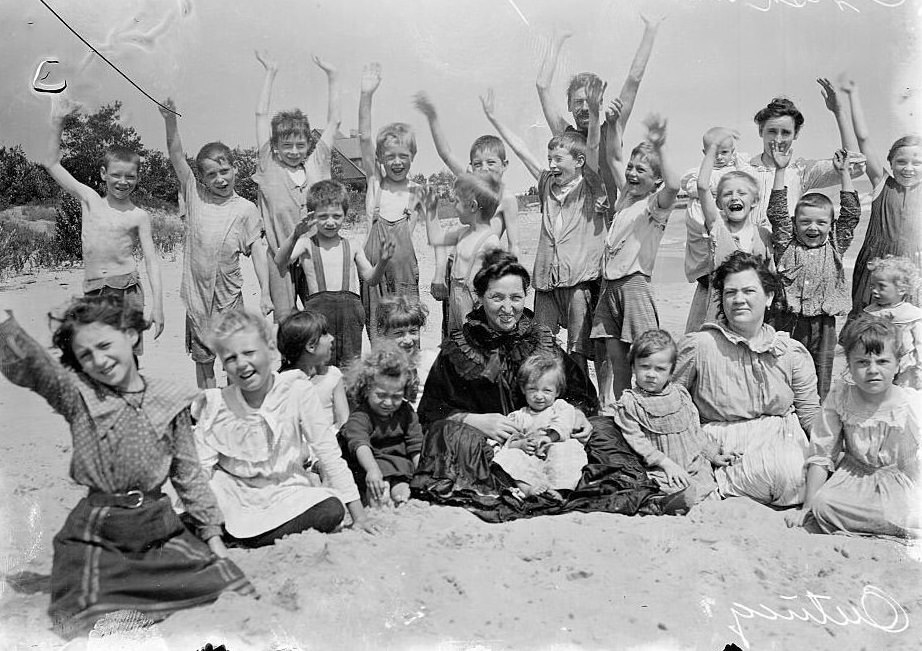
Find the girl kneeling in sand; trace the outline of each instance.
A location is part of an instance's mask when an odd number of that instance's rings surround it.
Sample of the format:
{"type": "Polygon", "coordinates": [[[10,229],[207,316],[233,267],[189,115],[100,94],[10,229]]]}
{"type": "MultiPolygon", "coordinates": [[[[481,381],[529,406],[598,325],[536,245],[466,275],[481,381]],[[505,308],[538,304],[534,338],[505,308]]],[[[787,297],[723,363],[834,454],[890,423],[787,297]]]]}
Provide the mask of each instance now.
{"type": "Polygon", "coordinates": [[[212,602],[226,589],[252,594],[253,589],[240,570],[228,558],[220,537],[222,515],[195,456],[189,407],[195,392],[140,375],[132,349],[146,325],[141,311],[126,305],[121,297],[109,295],[78,298],[64,312],[52,340],[61,353],[60,361],[54,359],[12,319],[0,318],[0,367],[6,378],[39,394],[69,422],[73,443],[70,477],[90,491],[73,510],[55,538],[49,613],[57,632],[68,638],[87,633],[102,616],[120,610],[136,610],[157,621],[178,610],[212,602]],[[183,525],[161,489],[168,477],[188,510],[201,524],[196,538],[183,525]]]}
{"type": "Polygon", "coordinates": [[[314,386],[304,373],[275,373],[272,368],[269,326],[262,316],[245,312],[232,312],[218,318],[212,325],[208,345],[222,361],[230,384],[222,389],[208,389],[192,409],[197,421],[195,430],[197,450],[225,517],[226,541],[237,546],[258,547],[271,544],[283,536],[312,529],[326,533],[335,530],[344,519],[344,501],[356,527],[372,533],[376,530],[367,518],[356,487],[336,443],[328,410],[323,409],[314,386]],[[317,487],[305,467],[309,465],[315,456],[326,486],[317,487]]]}

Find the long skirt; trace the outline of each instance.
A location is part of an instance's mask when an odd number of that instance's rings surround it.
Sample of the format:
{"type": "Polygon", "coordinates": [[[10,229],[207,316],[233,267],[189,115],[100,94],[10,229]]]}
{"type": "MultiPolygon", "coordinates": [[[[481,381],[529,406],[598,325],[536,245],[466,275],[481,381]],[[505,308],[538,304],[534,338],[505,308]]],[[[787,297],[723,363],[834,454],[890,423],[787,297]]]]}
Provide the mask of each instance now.
{"type": "Polygon", "coordinates": [[[154,621],[162,620],[175,611],[211,603],[226,589],[249,595],[255,591],[239,568],[230,560],[217,558],[207,545],[185,528],[172,508],[167,497],[145,503],[137,509],[91,505],[85,497],[78,503],[53,541],[52,595],[49,611],[55,630],[67,639],[88,633],[98,619],[107,614],[122,610],[139,611],[154,621]]]}
{"type": "Polygon", "coordinates": [[[334,335],[334,343],[329,365],[343,367],[362,354],[362,333],[365,326],[365,314],[360,296],[351,291],[324,291],[311,295],[302,301],[306,309],[324,314],[329,332],[334,335]]]}

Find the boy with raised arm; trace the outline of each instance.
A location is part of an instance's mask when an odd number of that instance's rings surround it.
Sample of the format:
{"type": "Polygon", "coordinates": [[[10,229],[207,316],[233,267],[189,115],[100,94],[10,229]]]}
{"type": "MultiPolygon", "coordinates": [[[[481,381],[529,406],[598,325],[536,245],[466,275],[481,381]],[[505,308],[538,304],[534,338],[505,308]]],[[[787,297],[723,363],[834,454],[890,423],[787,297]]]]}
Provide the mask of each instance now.
{"type": "MultiPolygon", "coordinates": [[[[121,294],[129,306],[143,312],[144,298],[136,261],[132,255],[136,245],[140,244],[151,289],[153,303],[150,320],[155,340],[163,332],[164,324],[161,276],[158,253],[152,241],[150,217],[147,211],[134,205],[130,196],[138,185],[140,156],[126,147],[112,146],[106,150],[100,171],[101,178],[106,184],[106,195],[102,197],[94,190],[76,180],[61,164],[60,143],[64,118],[76,109],[76,105],[64,99],[52,104],[52,132],[46,169],[62,189],[80,200],[82,217],[81,234],[85,275],[83,287],[85,294],[121,294]]],[[[140,337],[134,353],[141,354],[143,349],[140,337]]]]}
{"type": "MultiPolygon", "coordinates": [[[[278,66],[266,51],[256,53],[256,59],[265,67],[266,73],[256,112],[256,125],[258,152],[258,170],[252,177],[258,187],[258,203],[265,227],[270,256],[274,257],[282,243],[288,239],[297,224],[306,214],[306,205],[309,189],[317,182],[331,178],[332,146],[340,124],[340,96],[337,71],[333,66],[314,55],[313,62],[327,74],[329,99],[327,122],[320,140],[315,143],[307,116],[298,109],[279,112],[270,119],[270,98],[278,66]]],[[[303,274],[295,264],[291,278],[280,274],[275,264],[270,263],[268,269],[269,286],[276,321],[281,321],[294,310],[297,293],[296,287],[304,284],[303,274]]]]}
{"type": "Polygon", "coordinates": [[[484,111],[488,119],[538,182],[542,221],[533,276],[535,291],[535,318],[556,333],[562,324],[568,331],[567,352],[573,355],[585,370],[592,354],[589,336],[593,318],[592,285],[598,279],[606,229],[606,192],[599,175],[599,114],[604,84],[597,78],[590,81],[585,93],[589,103],[588,140],[576,131],[568,131],[555,136],[548,142],[547,169],[529,152],[523,140],[498,121],[494,114],[494,97],[491,89],[482,100],[484,111]]]}
{"type": "Polygon", "coordinates": [[[212,142],[203,146],[194,159],[202,180],[197,181],[185,157],[178,129],[176,114],[166,109],[175,109],[172,99],[166,99],[160,112],[164,119],[169,158],[180,183],[187,211],[181,290],[181,297],[186,308],[186,348],[196,365],[196,377],[199,388],[215,388],[214,364],[216,355],[203,340],[213,319],[225,313],[242,309],[243,280],[239,262],[240,254],[251,256],[260,291],[260,310],[267,315],[274,309],[269,296],[267,250],[262,223],[256,205],[238,195],[234,190],[237,171],[231,150],[222,142],[212,142]]]}

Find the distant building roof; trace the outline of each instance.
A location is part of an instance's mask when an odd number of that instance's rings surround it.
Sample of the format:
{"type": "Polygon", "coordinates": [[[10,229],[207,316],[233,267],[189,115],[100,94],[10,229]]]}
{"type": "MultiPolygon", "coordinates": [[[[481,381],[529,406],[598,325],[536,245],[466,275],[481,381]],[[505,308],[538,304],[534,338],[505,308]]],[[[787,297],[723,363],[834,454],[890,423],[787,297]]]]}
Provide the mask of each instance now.
{"type": "MultiPolygon", "coordinates": [[[[333,157],[340,165],[342,179],[347,181],[354,180],[366,181],[366,176],[362,168],[362,158],[359,140],[358,136],[345,136],[338,132],[333,145],[333,157]]],[[[312,136],[318,140],[322,137],[322,132],[317,129],[312,129],[312,136]]]]}

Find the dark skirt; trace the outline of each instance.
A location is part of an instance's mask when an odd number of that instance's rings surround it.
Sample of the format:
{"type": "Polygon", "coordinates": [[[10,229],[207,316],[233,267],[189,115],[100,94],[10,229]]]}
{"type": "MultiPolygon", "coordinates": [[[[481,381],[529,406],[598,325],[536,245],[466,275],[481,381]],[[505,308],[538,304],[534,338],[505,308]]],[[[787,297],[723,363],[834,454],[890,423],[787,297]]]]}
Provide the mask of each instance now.
{"type": "Polygon", "coordinates": [[[631,515],[657,515],[671,512],[664,500],[665,496],[646,472],[641,459],[626,442],[610,417],[592,417],[593,432],[586,446],[588,463],[583,469],[581,480],[574,491],[560,491],[565,499],[561,503],[541,494],[523,499],[514,493],[515,481],[496,464],[492,463],[493,452],[482,431],[464,424],[447,420],[437,421],[431,425],[425,439],[417,471],[411,482],[414,497],[435,503],[465,507],[485,521],[498,522],[540,515],[551,515],[574,511],[598,511],[631,515]]]}
{"type": "Polygon", "coordinates": [[[155,622],[176,611],[211,603],[225,590],[234,590],[246,594],[254,593],[253,587],[233,561],[216,557],[207,545],[185,528],[172,508],[168,499],[164,497],[144,503],[138,509],[104,506],[91,506],[86,498],[78,503],[53,541],[52,595],[49,610],[54,630],[67,639],[88,633],[98,619],[107,614],[122,610],[139,611],[155,622]]]}
{"type": "Polygon", "coordinates": [[[362,332],[365,325],[365,313],[360,296],[351,291],[323,291],[301,299],[305,309],[321,313],[325,316],[328,330],[335,337],[331,358],[329,365],[340,367],[344,366],[362,354],[362,332]]]}

